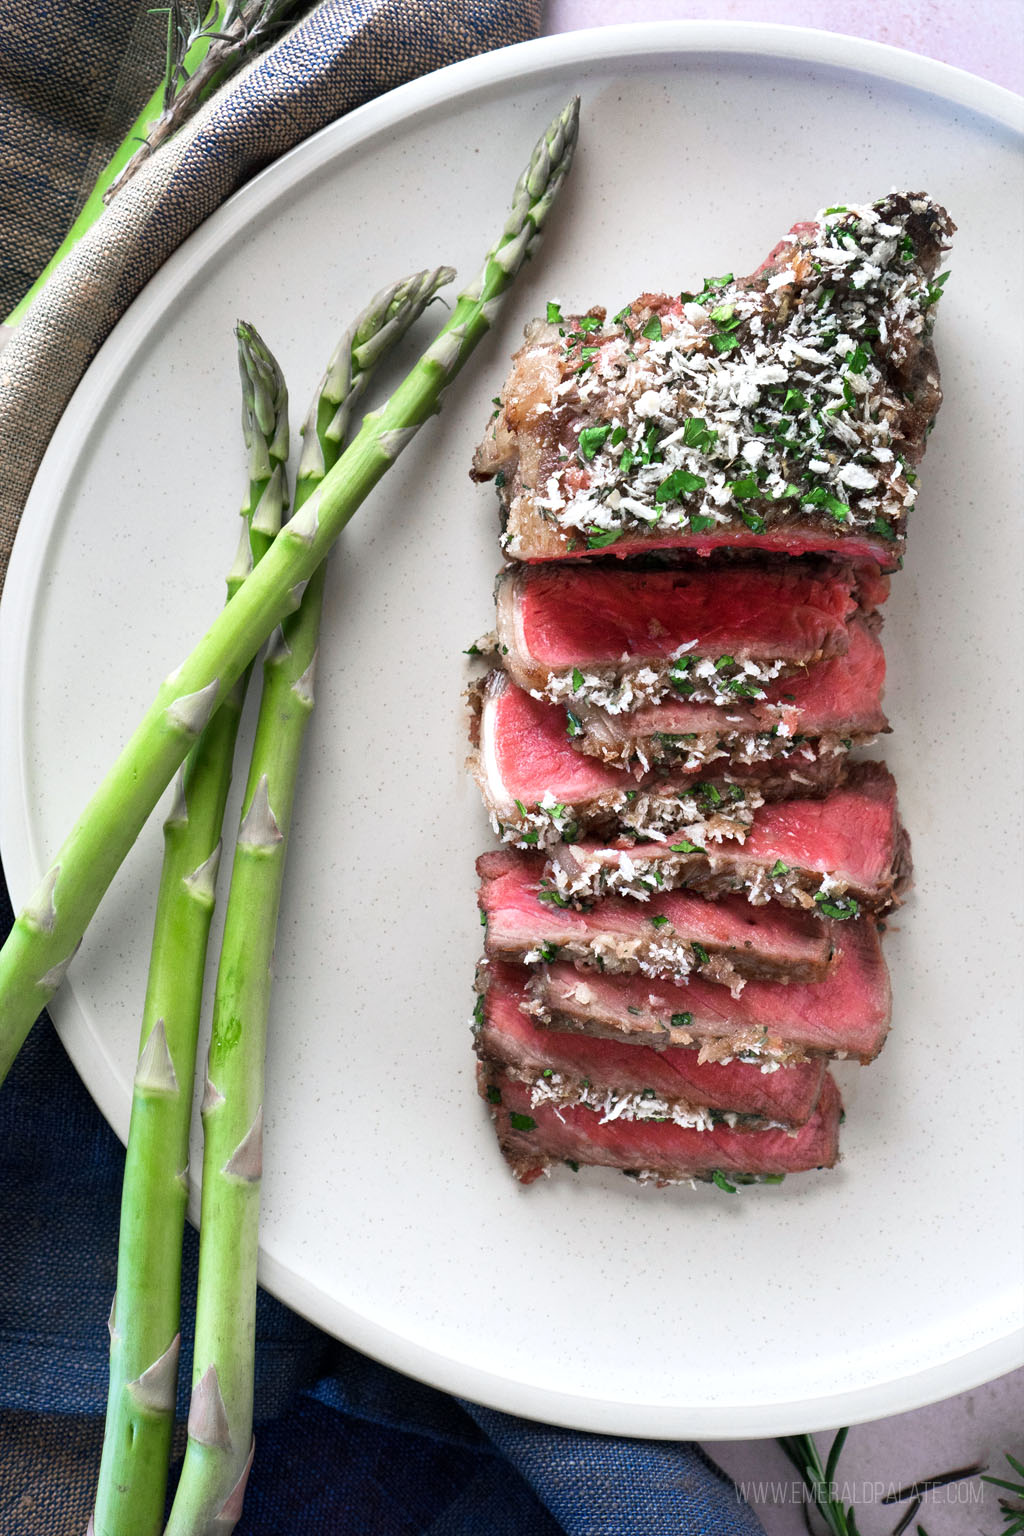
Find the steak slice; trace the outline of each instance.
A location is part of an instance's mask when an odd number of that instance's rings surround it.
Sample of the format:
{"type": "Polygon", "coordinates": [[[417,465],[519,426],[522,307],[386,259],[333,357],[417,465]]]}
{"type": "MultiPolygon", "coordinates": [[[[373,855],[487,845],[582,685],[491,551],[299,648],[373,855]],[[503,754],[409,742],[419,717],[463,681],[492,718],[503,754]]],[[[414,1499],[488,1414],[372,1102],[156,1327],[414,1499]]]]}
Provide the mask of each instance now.
{"type": "Polygon", "coordinates": [[[518,1181],[529,1184],[556,1163],[600,1165],[619,1169],[660,1185],[698,1179],[729,1183],[730,1178],[755,1180],[832,1166],[837,1162],[841,1099],[834,1080],[826,1073],[817,1107],[806,1123],[794,1132],[779,1129],[743,1130],[720,1124],[702,1131],[673,1123],[620,1118],[603,1121],[600,1112],[582,1105],[533,1104],[531,1089],[496,1064],[481,1062],[478,1067],[478,1090],[490,1107],[501,1151],[518,1181]]]}
{"type": "Polygon", "coordinates": [[[831,209],[795,227],[751,277],[709,279],[697,295],[644,294],[609,322],[599,307],[584,316],[530,326],[473,465],[473,477],[498,482],[505,552],[515,560],[541,561],[611,549],[618,556],[671,547],[702,554],[721,548],[767,549],[788,554],[835,552],[894,568],[903,552],[907,514],[916,497],[915,472],[942,397],[931,335],[941,284],[934,274],[954,228],[945,210],[920,193],[893,193],[868,205],[831,209]]]}
{"type": "Polygon", "coordinates": [[[531,1012],[539,1026],[660,1048],[680,1046],[698,1050],[700,1060],[718,1062],[736,1057],[746,1061],[786,1065],[816,1055],[872,1061],[884,1044],[891,1018],[891,993],[888,974],[874,920],[863,916],[832,931],[837,960],[823,980],[807,985],[749,980],[738,997],[694,974],[684,985],[638,975],[584,974],[564,961],[535,969],[527,980],[531,1012]]]}
{"type": "Polygon", "coordinates": [[[529,1015],[528,973],[521,967],[495,963],[480,966],[474,1032],[477,1055],[505,1067],[513,1077],[533,1085],[533,1102],[584,1103],[601,1108],[605,1117],[649,1118],[667,1115],[677,1123],[707,1128],[724,1114],[735,1116],[741,1129],[752,1121],[795,1127],[806,1122],[819,1099],[824,1071],[823,1057],[767,1073],[757,1065],[733,1059],[725,1063],[701,1062],[694,1048],[659,1048],[540,1027],[529,1015]]]}
{"type": "Polygon", "coordinates": [[[854,572],[848,567],[827,575],[794,562],[784,565],[717,564],[695,569],[644,570],[589,564],[510,568],[498,578],[496,637],[503,665],[520,687],[572,709],[585,702],[618,714],[672,696],[721,705],[763,696],[767,683],[848,648],[848,620],[857,610],[854,572]]]}
{"type": "Polygon", "coordinates": [[[878,914],[897,904],[910,881],[909,841],[898,816],[895,781],[882,763],[868,761],[850,768],[844,784],[822,799],[796,799],[760,807],[742,841],[721,841],[698,825],[688,829],[685,837],[646,843],[622,840],[607,845],[596,841],[553,844],[544,874],[549,885],[573,904],[614,893],[646,901],[663,891],[686,888],[711,898],[742,891],[755,906],[773,900],[843,920],[856,917],[862,906],[878,914]]]}
{"type": "Polygon", "coordinates": [[[613,837],[621,833],[642,836],[667,834],[700,824],[711,837],[738,836],[751,825],[755,811],[765,800],[826,793],[839,782],[843,768],[842,752],[806,759],[801,749],[750,764],[731,765],[723,758],[705,769],[655,771],[635,777],[624,769],[578,753],[567,733],[563,708],[537,699],[512,683],[505,673],[496,671],[470,689],[473,752],[469,762],[494,828],[502,840],[523,847],[543,847],[590,832],[613,837]]]}
{"type": "Polygon", "coordinates": [[[730,988],[741,989],[745,978],[802,981],[823,980],[833,957],[832,930],[813,913],[798,912],[776,905],[756,910],[742,898],[726,897],[714,903],[682,891],[661,895],[644,908],[626,898],[608,896],[587,912],[562,906],[556,892],[547,900],[542,891],[543,858],[507,851],[485,853],[476,862],[481,881],[479,901],[486,925],[487,957],[533,963],[564,957],[582,968],[684,979],[694,970],[730,988]]]}
{"type": "Polygon", "coordinates": [[[769,684],[763,701],[740,702],[726,709],[673,699],[620,716],[585,705],[574,712],[573,741],[576,747],[607,762],[646,770],[654,766],[700,767],[725,756],[731,763],[769,761],[778,754],[799,750],[809,761],[840,753],[890,729],[881,703],[885,677],[885,659],[875,623],[856,619],[849,627],[849,648],[845,654],[820,662],[803,675],[769,684]]]}

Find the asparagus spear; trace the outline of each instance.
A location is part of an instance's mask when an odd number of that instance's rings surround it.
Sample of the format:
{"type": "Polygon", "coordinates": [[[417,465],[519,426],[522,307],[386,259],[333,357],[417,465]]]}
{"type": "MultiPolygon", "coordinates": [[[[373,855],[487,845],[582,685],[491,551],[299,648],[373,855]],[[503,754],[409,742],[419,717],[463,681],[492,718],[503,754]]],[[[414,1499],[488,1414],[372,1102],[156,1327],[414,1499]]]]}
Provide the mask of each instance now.
{"type": "MultiPolygon", "coordinates": [[[[210,721],[183,768],[175,803],[164,825],[164,851],[124,1173],[116,1293],[110,1320],[110,1377],[106,1423],[94,1518],[96,1536],[157,1536],[161,1532],[173,1429],[179,1338],[181,1244],[187,1201],[187,1169],[195,1060],[209,929],[212,916],[224,808],[230,783],[235,742],[249,674],[248,668],[210,721]]],[[[281,371],[254,328],[238,326],[238,349],[249,472],[239,552],[226,581],[229,599],[278,533],[287,500],[285,468],[289,450],[288,397],[281,371]]]]}
{"type": "MultiPolygon", "coordinates": [[[[277,631],[265,660],[263,691],[234,859],[218,976],[203,1106],[204,1158],[199,1279],[188,1448],[168,1527],[169,1536],[230,1530],[240,1512],[249,1465],[252,1435],[257,1236],[262,1152],[263,1079],[271,965],[289,827],[305,729],[313,707],[313,685],[324,591],[325,562],[312,575],[298,609],[277,631]]],[[[294,499],[298,511],[338,458],[353,405],[364,390],[374,365],[414,321],[437,290],[455,276],[449,267],[421,273],[378,294],[343,339],[318,390],[303,429],[305,441],[294,499]]]]}
{"type": "Polygon", "coordinates": [[[476,280],[462,295],[437,337],[383,407],[368,415],[348,448],[184,662],[163,684],[148,711],[85,809],[14,926],[0,954],[0,1082],[5,1076],[36,1016],[56,991],[100,900],[160,796],[215,709],[272,630],[299,601],[303,588],[355,511],[426,420],[439,409],[443,393],[489,328],[502,298],[533,248],[572,162],[578,127],[578,99],[572,100],[543,134],[515,188],[512,209],[476,280]]]}

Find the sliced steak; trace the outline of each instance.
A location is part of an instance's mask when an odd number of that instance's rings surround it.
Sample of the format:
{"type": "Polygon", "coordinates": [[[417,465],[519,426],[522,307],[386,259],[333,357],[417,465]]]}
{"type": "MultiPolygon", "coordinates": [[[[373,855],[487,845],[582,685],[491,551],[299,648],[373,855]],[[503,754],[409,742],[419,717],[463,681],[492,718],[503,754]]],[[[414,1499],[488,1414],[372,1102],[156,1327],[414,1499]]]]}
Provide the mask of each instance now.
{"type": "Polygon", "coordinates": [[[889,728],[881,703],[885,677],[885,659],[875,623],[859,620],[850,624],[848,652],[810,667],[804,675],[777,681],[766,688],[765,699],[723,708],[672,699],[622,716],[584,705],[572,714],[573,744],[584,752],[616,765],[648,768],[664,764],[696,769],[725,756],[731,763],[767,761],[778,754],[798,751],[810,761],[844,752],[849,746],[863,744],[889,728]]]}
{"type": "Polygon", "coordinates": [[[572,709],[585,702],[618,714],[672,696],[721,705],[762,697],[769,682],[848,649],[848,621],[857,610],[854,573],[849,567],[828,575],[793,561],[787,565],[714,564],[692,569],[641,570],[629,567],[556,564],[507,570],[499,579],[496,599],[498,648],[505,668],[520,687],[572,709]]]}
{"type": "Polygon", "coordinates": [[[793,555],[831,551],[894,568],[904,548],[907,514],[916,497],[915,472],[942,396],[931,335],[940,285],[934,274],[954,228],[946,211],[920,193],[892,193],[871,204],[833,209],[795,227],[751,277],[710,279],[696,295],[644,294],[609,322],[604,311],[530,327],[473,464],[473,476],[498,482],[505,552],[514,560],[541,561],[611,549],[617,556],[670,547],[702,554],[721,548],[773,550],[793,555]]]}
{"type": "Polygon", "coordinates": [[[666,890],[689,889],[711,898],[741,891],[756,906],[773,900],[842,920],[856,917],[862,907],[879,914],[898,903],[910,880],[909,842],[898,816],[895,781],[882,763],[870,762],[851,767],[843,785],[822,799],[796,799],[760,807],[742,841],[718,839],[698,824],[687,829],[687,835],[654,842],[564,842],[552,845],[544,876],[549,887],[575,904],[613,893],[647,901],[666,890]]]}
{"type": "Polygon", "coordinates": [[[562,958],[584,968],[683,979],[694,971],[738,991],[746,978],[800,981],[823,980],[833,958],[832,932],[816,915],[772,905],[757,910],[742,898],[728,897],[712,902],[682,891],[661,895],[644,907],[628,899],[609,895],[586,912],[560,905],[555,891],[546,900],[542,888],[543,858],[508,851],[485,853],[476,862],[482,882],[478,900],[486,925],[486,951],[490,958],[536,963],[562,958]]]}
{"type": "Polygon", "coordinates": [[[832,1166],[837,1162],[841,1099],[833,1079],[826,1073],[816,1109],[806,1123],[795,1132],[777,1129],[744,1130],[721,1124],[703,1131],[668,1122],[602,1118],[600,1111],[581,1105],[534,1104],[530,1086],[518,1081],[499,1065],[483,1062],[478,1065],[478,1090],[490,1107],[502,1153],[516,1178],[525,1184],[533,1181],[555,1163],[598,1165],[621,1169],[649,1182],[662,1184],[717,1177],[729,1187],[730,1178],[753,1180],[832,1166]]]}
{"type": "Polygon", "coordinates": [[[477,1055],[505,1067],[517,1079],[533,1084],[533,1102],[584,1103],[600,1108],[606,1117],[650,1118],[668,1116],[676,1122],[706,1129],[724,1114],[794,1127],[806,1122],[818,1101],[824,1073],[823,1057],[766,1073],[759,1066],[733,1059],[726,1063],[702,1062],[694,1048],[653,1049],[649,1046],[539,1027],[530,1014],[529,974],[523,968],[495,962],[481,965],[478,975],[479,994],[474,1026],[477,1055]]]}
{"type": "Polygon", "coordinates": [[[732,765],[722,758],[704,769],[654,771],[636,776],[619,767],[579,753],[567,733],[565,712],[560,706],[536,699],[512,683],[504,672],[495,672],[470,690],[473,752],[469,763],[498,836],[517,846],[539,848],[589,832],[641,836],[667,834],[699,824],[715,837],[737,836],[750,826],[756,809],[766,800],[826,793],[837,785],[843,772],[843,753],[806,757],[800,748],[762,761],[732,765]]]}
{"type": "Polygon", "coordinates": [[[824,980],[807,985],[749,980],[737,997],[694,974],[683,985],[639,975],[584,974],[564,961],[536,968],[527,979],[530,1011],[539,1026],[637,1044],[697,1049],[700,1060],[718,1062],[736,1057],[748,1062],[790,1064],[811,1055],[855,1058],[864,1063],[874,1059],[884,1044],[891,1018],[891,988],[874,920],[864,917],[835,928],[832,936],[837,958],[824,980]]]}

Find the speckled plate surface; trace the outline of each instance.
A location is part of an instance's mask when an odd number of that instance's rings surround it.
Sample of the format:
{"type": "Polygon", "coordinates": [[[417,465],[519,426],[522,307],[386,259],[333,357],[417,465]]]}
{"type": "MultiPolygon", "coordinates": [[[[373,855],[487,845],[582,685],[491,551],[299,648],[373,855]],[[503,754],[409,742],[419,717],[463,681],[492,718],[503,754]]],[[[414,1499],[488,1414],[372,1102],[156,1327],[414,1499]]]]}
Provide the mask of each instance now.
{"type": "MultiPolygon", "coordinates": [[[[238,315],[254,320],[282,359],[297,403],[306,399],[345,320],[387,277],[444,259],[470,275],[503,212],[509,187],[541,125],[574,90],[585,99],[579,162],[540,258],[520,279],[493,339],[345,535],[331,572],[317,706],[281,924],[268,1072],[262,1282],[340,1337],[409,1373],[505,1409],[586,1428],[655,1436],[752,1437],[884,1415],[957,1391],[1020,1363],[1021,1002],[1020,997],[1021,526],[1021,126],[1015,98],[959,72],[871,44],[784,28],[685,23],[571,34],[472,61],[405,88],[341,121],[272,167],[206,223],[151,283],[97,357],[53,441],[28,508],[2,606],[0,838],[15,900],[20,904],[151,693],[219,607],[242,482],[232,327],[238,315]],[[840,1168],[731,1197],[713,1188],[656,1192],[600,1172],[519,1189],[506,1175],[475,1091],[467,1019],[479,940],[472,859],[491,839],[464,769],[463,650],[490,622],[490,585],[499,561],[492,493],[472,487],[465,470],[524,322],[549,298],[616,308],[640,290],[689,286],[707,272],[751,269],[791,222],[837,200],[871,199],[893,186],[927,189],[961,226],[938,329],[947,400],[926,461],[906,570],[895,582],[885,631],[893,734],[885,744],[914,841],[919,884],[887,942],[895,989],[895,1031],[876,1065],[840,1069],[848,1108],[840,1168]]],[[[103,904],[54,1012],[73,1059],[109,1121],[125,1135],[161,835],[155,819],[103,904]]]]}

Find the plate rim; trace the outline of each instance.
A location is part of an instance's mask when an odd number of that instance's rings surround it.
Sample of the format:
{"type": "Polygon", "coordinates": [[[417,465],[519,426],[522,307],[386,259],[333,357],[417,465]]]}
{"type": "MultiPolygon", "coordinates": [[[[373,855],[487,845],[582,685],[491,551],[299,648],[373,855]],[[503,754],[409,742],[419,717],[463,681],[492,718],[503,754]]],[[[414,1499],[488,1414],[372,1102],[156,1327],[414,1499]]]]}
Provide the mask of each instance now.
{"type": "MultiPolygon", "coordinates": [[[[393,89],[311,134],[239,188],[174,251],[117,322],[85,372],[48,446],[25,507],[0,604],[0,767],[11,769],[22,734],[10,728],[23,717],[24,652],[52,525],[48,512],[65,483],[62,461],[94,423],[112,383],[173,302],[177,290],[245,225],[254,209],[298,186],[351,147],[448,100],[464,100],[512,79],[556,74],[574,65],[703,54],[789,61],[860,73],[940,98],[1024,136],[1024,97],[954,66],[886,44],[817,29],[770,23],[686,20],[619,24],[549,35],[460,61],[393,89]]],[[[292,1308],[354,1347],[407,1375],[495,1408],[545,1422],[628,1437],[748,1439],[806,1430],[809,1416],[822,1430],[884,1417],[935,1402],[1024,1365],[1024,1329],[908,1374],[824,1397],[746,1407],[662,1406],[580,1396],[494,1374],[423,1345],[347,1307],[261,1249],[259,1282],[292,1308]]],[[[88,1092],[123,1141],[128,1115],[102,1041],[85,1028],[72,981],[57,1009],[57,1030],[88,1092]]],[[[24,794],[27,774],[7,771],[0,775],[0,842],[12,891],[24,899],[33,880],[24,794]]]]}

